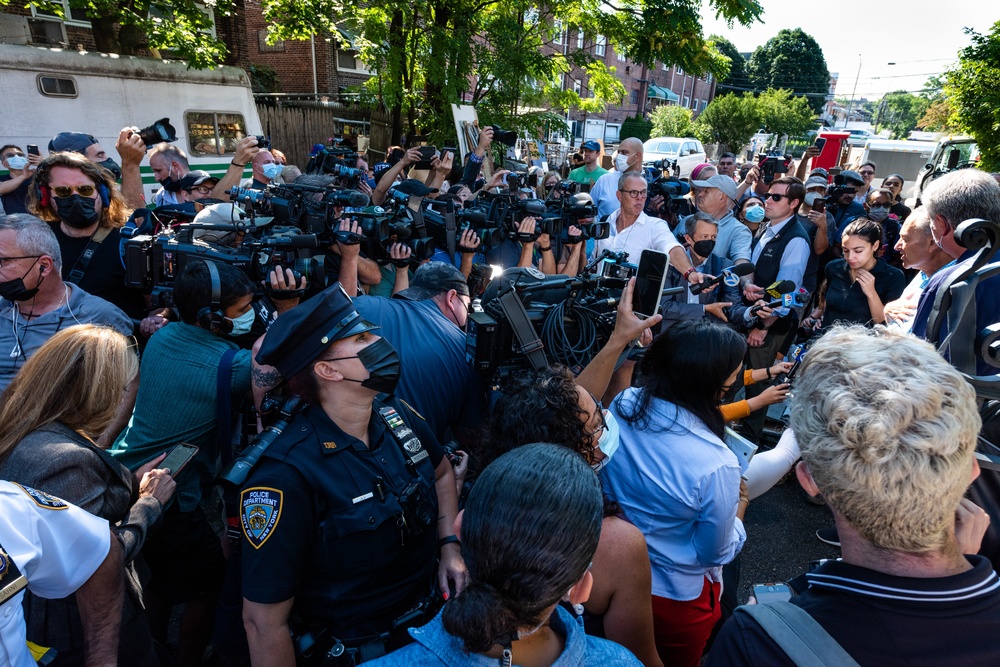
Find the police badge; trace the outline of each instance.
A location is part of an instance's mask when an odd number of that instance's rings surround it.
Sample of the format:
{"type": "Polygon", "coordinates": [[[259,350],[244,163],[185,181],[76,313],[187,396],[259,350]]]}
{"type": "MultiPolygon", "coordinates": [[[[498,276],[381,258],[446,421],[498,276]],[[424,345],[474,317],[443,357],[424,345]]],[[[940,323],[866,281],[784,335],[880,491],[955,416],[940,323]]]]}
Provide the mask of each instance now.
{"type": "Polygon", "coordinates": [[[243,532],[247,540],[255,549],[259,549],[272,534],[280,519],[282,498],[282,491],[265,487],[253,487],[243,491],[241,495],[241,520],[243,532]]]}
{"type": "Polygon", "coordinates": [[[15,483],[37,506],[44,509],[57,510],[62,510],[67,509],[68,505],[59,498],[35,489],[15,483]]]}

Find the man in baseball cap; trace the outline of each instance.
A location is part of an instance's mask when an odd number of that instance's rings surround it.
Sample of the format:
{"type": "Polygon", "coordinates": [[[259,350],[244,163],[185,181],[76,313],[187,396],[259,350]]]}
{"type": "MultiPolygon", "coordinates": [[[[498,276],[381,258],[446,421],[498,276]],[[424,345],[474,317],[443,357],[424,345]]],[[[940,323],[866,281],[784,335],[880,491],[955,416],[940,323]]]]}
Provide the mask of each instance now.
{"type": "Polygon", "coordinates": [[[116,180],[121,180],[122,170],[119,164],[108,156],[95,137],[88,134],[77,132],[61,132],[53,137],[48,144],[48,152],[75,152],[83,155],[89,160],[106,168],[114,174],[116,180]]]}
{"type": "Polygon", "coordinates": [[[213,188],[218,183],[219,179],[202,170],[194,170],[189,172],[179,180],[180,188],[178,192],[178,199],[180,203],[201,200],[211,196],[213,188]]]}
{"type": "Polygon", "coordinates": [[[718,236],[712,253],[718,257],[727,259],[735,263],[742,263],[750,260],[752,235],[748,227],[737,221],[733,214],[736,197],[737,187],[733,179],[724,175],[716,174],[705,180],[693,180],[692,185],[696,190],[696,205],[699,210],[711,216],[718,222],[718,236]]]}
{"type": "Polygon", "coordinates": [[[595,183],[599,177],[608,172],[600,166],[599,161],[601,154],[601,146],[596,140],[586,140],[581,146],[581,152],[583,159],[583,166],[577,168],[572,170],[569,175],[568,180],[585,184],[591,184],[595,183]]]}

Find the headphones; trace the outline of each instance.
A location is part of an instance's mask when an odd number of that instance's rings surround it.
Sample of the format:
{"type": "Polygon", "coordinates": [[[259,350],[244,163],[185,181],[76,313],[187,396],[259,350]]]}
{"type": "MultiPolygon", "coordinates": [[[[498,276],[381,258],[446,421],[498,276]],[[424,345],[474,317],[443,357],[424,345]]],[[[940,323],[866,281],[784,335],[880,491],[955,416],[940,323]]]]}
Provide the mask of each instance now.
{"type": "Polygon", "coordinates": [[[218,269],[213,261],[202,260],[208,270],[211,281],[211,305],[200,309],[197,314],[197,321],[199,325],[214,334],[229,334],[233,328],[233,322],[225,317],[221,307],[221,282],[218,269]]]}
{"type": "MultiPolygon", "coordinates": [[[[35,190],[36,196],[41,206],[47,208],[50,204],[50,191],[48,187],[35,183],[35,190]]],[[[110,194],[108,188],[103,182],[96,186],[102,202],[102,207],[107,208],[110,204],[110,194]]]]}

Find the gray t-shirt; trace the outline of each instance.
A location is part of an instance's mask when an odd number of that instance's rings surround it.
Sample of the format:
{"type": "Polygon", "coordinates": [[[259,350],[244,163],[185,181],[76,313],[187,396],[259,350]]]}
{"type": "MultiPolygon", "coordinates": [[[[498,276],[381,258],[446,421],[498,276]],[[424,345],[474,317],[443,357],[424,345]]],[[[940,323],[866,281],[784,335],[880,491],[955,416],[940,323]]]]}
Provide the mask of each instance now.
{"type": "Polygon", "coordinates": [[[103,299],[94,296],[71,284],[66,284],[68,297],[67,302],[58,308],[28,321],[21,315],[14,302],[0,298],[0,391],[4,391],[27,359],[58,331],[79,324],[91,324],[108,326],[127,336],[133,334],[133,322],[120,309],[103,299]]]}

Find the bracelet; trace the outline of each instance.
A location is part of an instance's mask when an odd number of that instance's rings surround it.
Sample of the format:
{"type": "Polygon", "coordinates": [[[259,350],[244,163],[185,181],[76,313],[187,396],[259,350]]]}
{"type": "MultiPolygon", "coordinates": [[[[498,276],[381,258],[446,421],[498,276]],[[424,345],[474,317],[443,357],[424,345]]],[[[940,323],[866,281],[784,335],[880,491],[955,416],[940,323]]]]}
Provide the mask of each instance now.
{"type": "Polygon", "coordinates": [[[770,367],[767,367],[766,370],[767,377],[769,380],[773,379],[772,373],[771,372],[770,367]]]}
{"type": "Polygon", "coordinates": [[[539,247],[538,250],[540,252],[548,252],[552,251],[552,245],[545,247],[539,247]]]}
{"type": "Polygon", "coordinates": [[[455,535],[451,535],[445,537],[438,540],[438,547],[439,549],[446,545],[451,544],[460,544],[459,538],[455,535]]]}
{"type": "Polygon", "coordinates": [[[693,266],[687,270],[683,275],[683,280],[687,281],[690,274],[694,272],[695,268],[693,266]]]}
{"type": "Polygon", "coordinates": [[[740,497],[738,501],[738,506],[740,502],[741,503],[746,503],[748,506],[750,501],[749,498],[744,497],[740,497]]]}
{"type": "Polygon", "coordinates": [[[236,166],[242,169],[245,169],[247,165],[245,164],[241,165],[237,163],[233,160],[230,164],[233,166],[236,166]]]}

